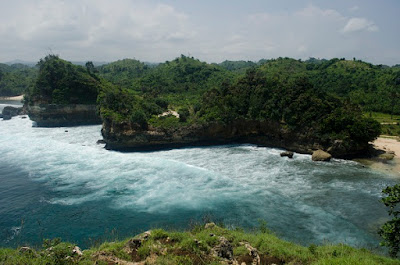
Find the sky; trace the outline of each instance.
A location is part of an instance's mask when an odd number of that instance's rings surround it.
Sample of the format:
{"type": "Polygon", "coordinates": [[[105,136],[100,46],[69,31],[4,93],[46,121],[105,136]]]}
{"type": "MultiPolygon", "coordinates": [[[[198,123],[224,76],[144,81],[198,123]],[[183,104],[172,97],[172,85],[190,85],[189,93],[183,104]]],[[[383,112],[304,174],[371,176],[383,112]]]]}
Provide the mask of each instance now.
{"type": "Polygon", "coordinates": [[[113,61],[126,58],[132,58],[148,62],[162,62],[173,59],[181,55],[192,56],[202,61],[219,63],[225,60],[246,60],[257,61],[264,58],[290,57],[303,60],[312,57],[329,59],[334,58],[359,59],[376,64],[400,65],[400,0],[282,0],[278,1],[260,0],[172,0],[168,1],[142,0],[0,0],[0,62],[12,61],[16,59],[35,62],[50,53],[59,55],[63,59],[74,61],[113,61]]]}

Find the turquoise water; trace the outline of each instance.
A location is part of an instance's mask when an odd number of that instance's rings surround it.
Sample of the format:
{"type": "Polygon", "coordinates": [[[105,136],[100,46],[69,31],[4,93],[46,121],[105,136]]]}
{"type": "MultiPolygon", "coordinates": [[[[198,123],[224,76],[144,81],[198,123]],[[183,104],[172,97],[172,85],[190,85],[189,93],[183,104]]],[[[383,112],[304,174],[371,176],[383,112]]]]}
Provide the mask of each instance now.
{"type": "Polygon", "coordinates": [[[106,150],[95,142],[101,138],[99,126],[87,126],[64,128],[42,128],[32,127],[32,122],[19,116],[7,121],[0,121],[0,246],[12,246],[24,244],[39,245],[44,238],[60,237],[64,240],[72,241],[85,248],[101,240],[126,237],[156,227],[183,229],[207,217],[231,227],[241,226],[249,230],[257,227],[259,219],[266,220],[270,229],[283,238],[304,244],[317,243],[344,243],[359,247],[378,248],[379,240],[376,231],[387,218],[386,208],[379,201],[382,189],[388,185],[393,185],[398,179],[371,170],[351,161],[335,160],[329,163],[312,162],[309,155],[296,154],[292,160],[278,156],[281,150],[250,145],[230,145],[211,147],[201,147],[138,153],[123,153],[106,150]]]}

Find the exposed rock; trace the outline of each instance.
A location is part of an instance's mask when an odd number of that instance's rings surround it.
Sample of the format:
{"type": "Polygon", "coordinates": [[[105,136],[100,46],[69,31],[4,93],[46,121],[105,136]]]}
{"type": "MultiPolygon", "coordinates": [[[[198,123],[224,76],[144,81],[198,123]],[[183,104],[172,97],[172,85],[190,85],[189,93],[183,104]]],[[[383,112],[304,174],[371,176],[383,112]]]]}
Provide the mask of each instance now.
{"type": "Polygon", "coordinates": [[[21,247],[19,250],[20,253],[29,254],[34,254],[34,255],[36,254],[34,250],[30,248],[25,246],[26,247],[21,247]]]}
{"type": "Polygon", "coordinates": [[[211,229],[216,227],[216,224],[214,222],[210,222],[210,223],[205,224],[205,229],[211,229]]]}
{"type": "Polygon", "coordinates": [[[81,250],[78,246],[75,246],[72,251],[72,254],[75,255],[82,256],[83,254],[81,250]]]}
{"type": "Polygon", "coordinates": [[[95,143],[100,144],[105,144],[106,142],[102,139],[99,140],[95,143]]]}
{"type": "Polygon", "coordinates": [[[234,121],[228,124],[219,122],[209,122],[189,124],[176,127],[154,127],[150,125],[143,129],[137,124],[124,121],[118,122],[105,118],[103,120],[102,132],[103,138],[106,143],[105,149],[124,151],[134,151],[151,150],[180,147],[185,146],[229,144],[230,143],[247,143],[286,149],[299,153],[312,154],[312,150],[321,149],[326,150],[331,147],[335,151],[332,155],[339,158],[347,158],[364,153],[368,147],[368,143],[362,144],[356,143],[352,141],[331,141],[327,140],[323,142],[315,135],[312,130],[303,132],[297,131],[291,131],[278,122],[266,120],[264,121],[258,121],[243,119],[234,121]]]}
{"type": "Polygon", "coordinates": [[[176,111],[172,110],[169,110],[163,113],[158,115],[158,117],[171,116],[169,115],[174,116],[177,118],[180,118],[180,116],[176,111]]]}
{"type": "Polygon", "coordinates": [[[37,105],[27,106],[27,111],[30,119],[36,122],[37,126],[42,127],[54,127],[73,126],[82,125],[101,124],[101,119],[98,114],[98,107],[95,105],[90,105],[74,104],[66,105],[46,104],[37,105]]]}
{"type": "Polygon", "coordinates": [[[312,156],[312,160],[315,161],[330,161],[331,157],[332,158],[331,154],[328,153],[322,150],[317,150],[313,152],[312,156]]]}
{"type": "Polygon", "coordinates": [[[395,154],[394,153],[386,152],[384,153],[379,155],[378,158],[382,160],[393,160],[395,156],[395,154]]]}
{"type": "Polygon", "coordinates": [[[251,246],[249,243],[245,242],[241,242],[240,245],[244,245],[249,252],[249,256],[253,259],[252,264],[253,265],[257,265],[261,264],[261,260],[257,249],[251,246]]]}
{"type": "Polygon", "coordinates": [[[215,246],[212,250],[215,256],[219,257],[224,259],[233,260],[233,248],[230,242],[224,237],[220,237],[219,240],[219,244],[215,246]]]}
{"type": "Polygon", "coordinates": [[[5,106],[2,112],[2,113],[3,120],[10,120],[12,117],[24,114],[23,112],[23,108],[22,107],[18,108],[10,106],[5,106]]]}
{"type": "Polygon", "coordinates": [[[290,151],[284,151],[286,152],[282,152],[281,151],[280,156],[283,157],[293,158],[294,153],[290,151]]]}
{"type": "Polygon", "coordinates": [[[143,243],[143,241],[144,241],[148,240],[151,234],[151,231],[147,231],[131,239],[126,243],[125,248],[126,252],[131,253],[137,250],[143,243]]]}

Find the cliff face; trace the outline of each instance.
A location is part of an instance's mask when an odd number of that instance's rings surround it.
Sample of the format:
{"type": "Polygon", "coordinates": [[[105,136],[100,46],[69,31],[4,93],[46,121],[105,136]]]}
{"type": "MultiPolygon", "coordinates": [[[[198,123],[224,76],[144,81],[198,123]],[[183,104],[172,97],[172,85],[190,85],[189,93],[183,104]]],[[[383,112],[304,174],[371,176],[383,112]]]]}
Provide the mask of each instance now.
{"type": "Polygon", "coordinates": [[[249,143],[265,146],[282,148],[301,153],[311,154],[313,150],[320,149],[325,150],[331,153],[333,157],[337,157],[344,158],[363,155],[368,148],[368,144],[363,145],[359,145],[352,141],[330,140],[323,141],[313,135],[313,132],[291,132],[279,123],[266,121],[261,122],[248,120],[238,120],[229,124],[224,124],[216,122],[208,123],[201,123],[175,128],[155,128],[150,126],[145,130],[134,124],[126,123],[116,123],[109,120],[103,120],[102,133],[108,149],[124,151],[134,151],[179,147],[193,145],[205,145],[239,143],[249,143]]]}
{"type": "Polygon", "coordinates": [[[36,122],[38,127],[56,127],[69,126],[84,125],[101,124],[101,119],[97,112],[97,106],[95,105],[71,104],[67,105],[47,104],[39,104],[37,105],[27,106],[27,112],[31,120],[36,122]]]}

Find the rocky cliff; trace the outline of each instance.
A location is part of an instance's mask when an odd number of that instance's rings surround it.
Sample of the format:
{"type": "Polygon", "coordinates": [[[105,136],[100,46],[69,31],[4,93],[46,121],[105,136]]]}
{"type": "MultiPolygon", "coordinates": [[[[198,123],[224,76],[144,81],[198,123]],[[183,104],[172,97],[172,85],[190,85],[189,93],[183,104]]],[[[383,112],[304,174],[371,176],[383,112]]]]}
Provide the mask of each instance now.
{"type": "Polygon", "coordinates": [[[47,104],[41,104],[37,105],[33,105],[27,106],[27,112],[31,120],[36,122],[37,126],[44,127],[54,127],[69,126],[84,125],[101,124],[101,119],[98,114],[96,105],[71,104],[67,105],[47,104]]]}
{"type": "Polygon", "coordinates": [[[207,145],[237,143],[248,143],[271,147],[277,147],[297,152],[310,154],[315,150],[319,149],[328,151],[334,157],[347,158],[358,156],[365,155],[368,149],[368,144],[360,145],[352,141],[345,141],[332,139],[324,140],[315,136],[312,131],[295,132],[291,132],[283,125],[277,122],[244,120],[238,120],[229,124],[224,124],[216,122],[199,123],[173,128],[162,128],[149,126],[145,129],[135,124],[125,122],[117,123],[107,119],[103,120],[102,134],[106,143],[106,148],[115,150],[126,151],[136,151],[198,145],[207,145]]]}

